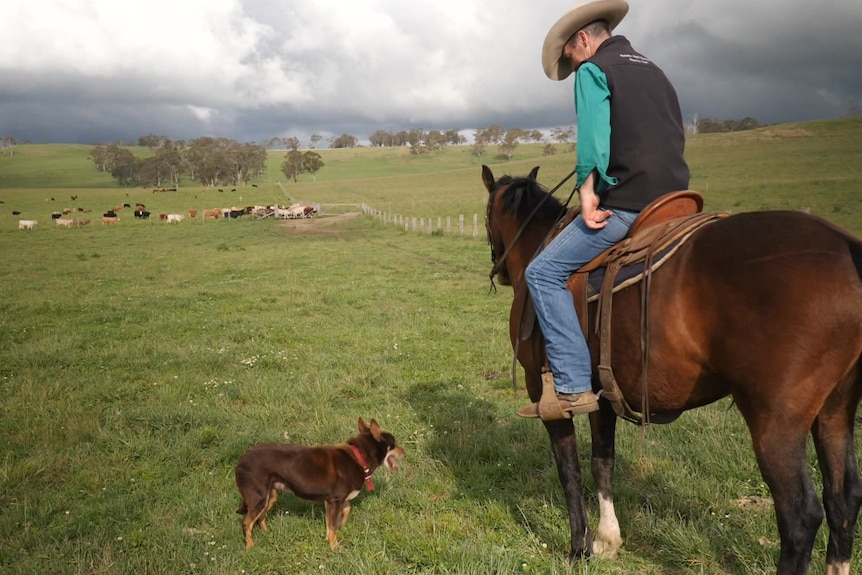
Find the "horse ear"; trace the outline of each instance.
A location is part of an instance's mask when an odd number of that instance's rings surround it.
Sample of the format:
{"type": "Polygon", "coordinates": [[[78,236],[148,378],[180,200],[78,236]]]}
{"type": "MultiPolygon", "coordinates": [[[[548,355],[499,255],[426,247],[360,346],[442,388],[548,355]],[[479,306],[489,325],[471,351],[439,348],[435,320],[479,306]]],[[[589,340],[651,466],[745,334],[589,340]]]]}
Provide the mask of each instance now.
{"type": "Polygon", "coordinates": [[[358,428],[360,433],[364,432],[364,431],[368,430],[368,427],[365,422],[363,418],[360,416],[358,420],[358,428]]]}
{"type": "Polygon", "coordinates": [[[381,430],[378,423],[375,419],[372,419],[370,423],[370,430],[373,438],[377,441],[381,441],[381,430]]]}
{"type": "Polygon", "coordinates": [[[533,168],[529,174],[530,179],[535,180],[537,179],[537,175],[539,168],[539,166],[537,166],[533,168]]]}
{"type": "Polygon", "coordinates": [[[493,192],[495,185],[496,181],[491,170],[487,165],[482,165],[482,179],[485,186],[489,193],[493,192]]]}

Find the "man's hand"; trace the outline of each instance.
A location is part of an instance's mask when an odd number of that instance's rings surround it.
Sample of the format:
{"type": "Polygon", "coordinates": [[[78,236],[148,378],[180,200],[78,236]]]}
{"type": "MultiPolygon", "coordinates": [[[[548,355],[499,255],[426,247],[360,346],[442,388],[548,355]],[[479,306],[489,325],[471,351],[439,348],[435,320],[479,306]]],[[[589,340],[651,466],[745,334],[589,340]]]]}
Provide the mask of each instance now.
{"type": "Polygon", "coordinates": [[[608,210],[599,210],[600,198],[594,191],[595,171],[588,176],[579,189],[579,195],[581,210],[581,217],[588,228],[593,229],[601,229],[607,225],[607,220],[613,213],[608,210]]]}

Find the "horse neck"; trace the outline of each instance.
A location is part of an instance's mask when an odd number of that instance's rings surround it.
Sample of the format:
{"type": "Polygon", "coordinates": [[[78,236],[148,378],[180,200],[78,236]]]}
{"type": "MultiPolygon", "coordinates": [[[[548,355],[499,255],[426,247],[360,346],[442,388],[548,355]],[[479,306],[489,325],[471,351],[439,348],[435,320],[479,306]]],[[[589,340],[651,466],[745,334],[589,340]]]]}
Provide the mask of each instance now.
{"type": "Polygon", "coordinates": [[[512,245],[506,263],[510,276],[512,287],[516,295],[526,292],[526,285],[524,273],[528,265],[539,251],[545,240],[553,224],[551,221],[546,221],[538,214],[528,223],[526,228],[517,236],[518,232],[524,224],[524,218],[513,219],[512,231],[508,234],[504,234],[505,245],[512,245]]]}

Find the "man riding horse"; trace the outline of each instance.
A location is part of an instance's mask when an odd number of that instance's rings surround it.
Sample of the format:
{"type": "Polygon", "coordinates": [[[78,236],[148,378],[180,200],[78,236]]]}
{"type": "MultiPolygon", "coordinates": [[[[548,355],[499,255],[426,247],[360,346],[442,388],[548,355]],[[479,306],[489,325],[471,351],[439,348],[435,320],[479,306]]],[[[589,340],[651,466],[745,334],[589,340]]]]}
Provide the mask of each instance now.
{"type": "Polygon", "coordinates": [[[627,38],[611,34],[629,10],[625,0],[599,0],[575,7],[552,26],[543,45],[542,62],[546,75],[553,80],[563,80],[575,71],[574,98],[578,120],[576,184],[579,194],[580,214],[544,248],[527,267],[525,277],[545,342],[549,367],[543,378],[552,378],[558,401],[536,402],[517,411],[520,416],[555,420],[598,410],[597,396],[592,389],[591,356],[566,284],[572,273],[626,236],[639,212],[651,201],[667,193],[688,189],[689,170],[684,158],[684,128],[676,92],[661,69],[633,49],[627,38]]]}

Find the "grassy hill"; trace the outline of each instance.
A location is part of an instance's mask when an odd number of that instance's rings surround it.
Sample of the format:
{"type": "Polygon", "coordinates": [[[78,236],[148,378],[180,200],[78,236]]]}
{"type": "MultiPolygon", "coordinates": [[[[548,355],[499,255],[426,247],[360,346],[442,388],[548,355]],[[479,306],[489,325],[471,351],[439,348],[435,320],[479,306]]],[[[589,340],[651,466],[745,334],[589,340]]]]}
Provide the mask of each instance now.
{"type": "MultiPolygon", "coordinates": [[[[387,212],[418,217],[456,216],[483,212],[484,192],[480,179],[480,166],[484,163],[493,166],[495,174],[526,174],[533,166],[540,165],[539,180],[551,188],[575,166],[575,153],[542,156],[542,144],[520,144],[511,162],[491,148],[482,159],[473,155],[469,146],[448,147],[434,154],[413,157],[406,148],[319,149],[325,165],[315,180],[304,174],[298,184],[286,183],[280,167],[285,151],[270,151],[264,177],[254,187],[246,186],[224,193],[186,181],[177,193],[154,197],[150,189],[118,188],[109,174],[98,172],[89,159],[89,145],[17,145],[14,156],[0,156],[0,200],[6,201],[0,214],[8,215],[11,209],[24,212],[22,217],[46,219],[54,207],[72,207],[70,195],[78,195],[77,203],[99,211],[115,205],[119,200],[146,203],[153,213],[271,202],[283,203],[292,200],[337,204],[365,203],[387,212]]],[[[691,186],[705,195],[707,209],[739,211],[763,209],[808,209],[860,234],[862,226],[854,215],[862,214],[862,194],[858,193],[862,175],[862,118],[845,119],[772,126],[746,132],[690,135],[686,151],[692,174],[691,186]]],[[[572,189],[567,186],[557,194],[563,197],[572,189]]],[[[0,228],[8,228],[11,223],[0,220],[0,228]]],[[[149,153],[144,148],[135,153],[149,153]]]]}
{"type": "MultiPolygon", "coordinates": [[[[511,163],[497,156],[476,159],[465,146],[417,158],[400,149],[320,150],[326,163],[317,180],[286,184],[278,172],[281,152],[273,152],[265,177],[232,193],[185,184],[174,194],[118,187],[91,166],[87,146],[27,145],[0,159],[0,534],[0,572],[12,574],[202,574],[347,573],[357,575],[547,573],[678,575],[775,574],[779,540],[769,491],[759,474],[746,427],[730,399],[687,413],[671,425],[640,428],[623,423],[618,425],[615,502],[625,544],[616,559],[598,557],[570,567],[566,560],[570,536],[563,497],[544,427],[514,414],[527,401],[520,374],[514,391],[508,325],[511,290],[489,291],[490,252],[484,239],[410,233],[365,217],[323,217],[308,221],[241,220],[171,224],[137,221],[122,212],[119,225],[58,228],[49,222],[51,210],[81,206],[98,213],[118,203],[144,202],[153,213],[299,199],[330,204],[363,202],[391,212],[421,218],[483,212],[486,192],[480,181],[480,163],[491,163],[496,174],[525,174],[538,163],[541,181],[550,187],[573,168],[574,154],[541,157],[541,146],[521,145],[511,163]],[[233,471],[239,457],[252,443],[289,440],[309,444],[336,444],[355,434],[358,416],[377,419],[408,452],[398,473],[375,473],[376,490],[358,495],[347,525],[339,531],[340,551],[329,551],[321,506],[285,494],[270,513],[270,533],[255,532],[256,548],[244,550],[233,471]],[[13,210],[41,223],[31,232],[18,231],[13,210]]],[[[688,143],[693,188],[704,191],[709,209],[808,208],[862,235],[862,118],[771,127],[744,133],[693,136],[688,143]]],[[[585,417],[575,422],[591,526],[597,525],[598,505],[589,468],[590,433],[585,417]]],[[[828,534],[821,527],[814,547],[812,573],[823,573],[828,534]]],[[[862,566],[862,537],[857,533],[852,569],[862,566]]],[[[821,483],[812,447],[808,461],[815,483],[821,483]]]]}

